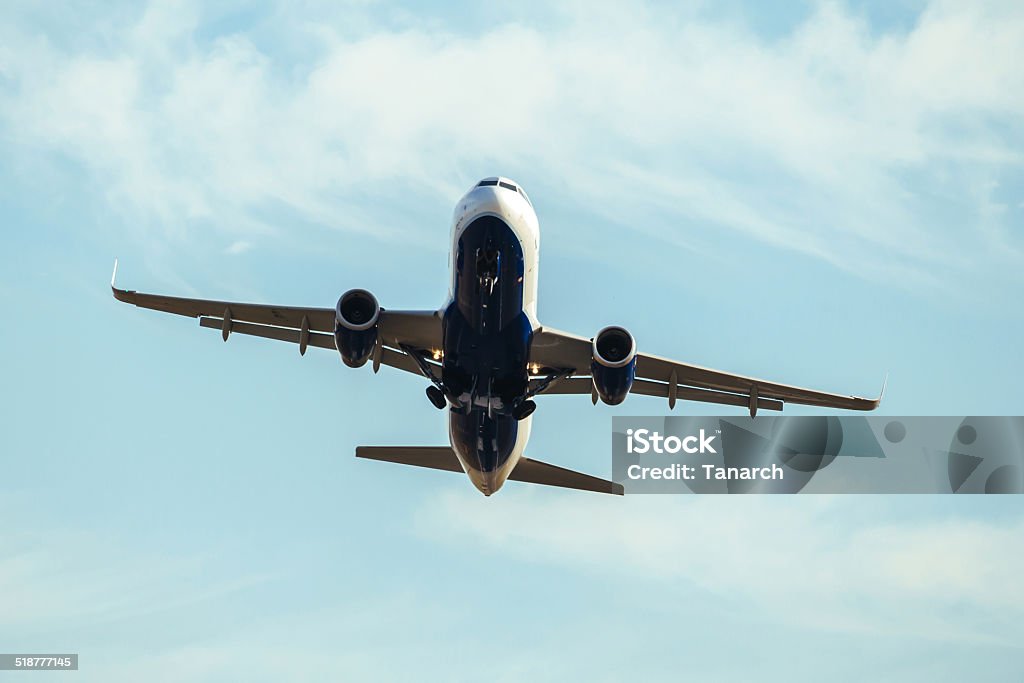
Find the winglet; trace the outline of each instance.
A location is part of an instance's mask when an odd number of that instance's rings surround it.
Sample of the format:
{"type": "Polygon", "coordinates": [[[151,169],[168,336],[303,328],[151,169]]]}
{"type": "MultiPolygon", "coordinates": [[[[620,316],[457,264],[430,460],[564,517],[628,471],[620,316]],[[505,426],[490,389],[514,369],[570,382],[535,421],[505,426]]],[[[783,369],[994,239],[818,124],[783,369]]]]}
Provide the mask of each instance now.
{"type": "Polygon", "coordinates": [[[888,371],[884,378],[882,387],[876,402],[880,404],[885,392],[887,384],[888,376],[888,371]]]}
{"type": "Polygon", "coordinates": [[[115,258],[114,267],[111,279],[111,287],[114,298],[120,301],[131,303],[135,303],[131,295],[135,293],[129,290],[119,289],[116,286],[116,279],[118,263],[118,259],[115,258]]]}

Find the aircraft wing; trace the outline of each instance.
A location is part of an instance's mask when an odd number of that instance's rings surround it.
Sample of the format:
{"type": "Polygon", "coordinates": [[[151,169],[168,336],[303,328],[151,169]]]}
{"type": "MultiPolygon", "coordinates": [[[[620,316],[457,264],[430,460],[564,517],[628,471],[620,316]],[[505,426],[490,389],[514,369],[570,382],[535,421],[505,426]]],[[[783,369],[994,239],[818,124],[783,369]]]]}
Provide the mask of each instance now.
{"type": "MultiPolygon", "coordinates": [[[[225,341],[231,333],[236,333],[295,343],[303,355],[308,345],[336,351],[334,336],[335,312],[333,308],[292,307],[185,298],[143,293],[119,288],[111,281],[113,295],[117,300],[140,307],[199,319],[201,327],[220,330],[225,341]]],[[[379,321],[380,339],[379,363],[418,375],[422,374],[418,364],[400,348],[404,346],[423,351],[429,360],[432,350],[441,348],[442,338],[441,320],[434,311],[390,311],[381,309],[379,321]]]]}
{"type": "MultiPolygon", "coordinates": [[[[637,353],[636,377],[630,392],[667,398],[671,406],[680,399],[749,407],[752,413],[759,409],[782,410],[784,403],[789,403],[854,410],[873,410],[880,404],[881,396],[872,399],[813,390],[720,371],[680,362],[649,354],[637,353]]],[[[543,393],[554,394],[592,394],[590,366],[592,356],[592,341],[587,338],[541,326],[535,333],[529,362],[548,369],[573,370],[572,376],[552,383],[543,393]]]]}

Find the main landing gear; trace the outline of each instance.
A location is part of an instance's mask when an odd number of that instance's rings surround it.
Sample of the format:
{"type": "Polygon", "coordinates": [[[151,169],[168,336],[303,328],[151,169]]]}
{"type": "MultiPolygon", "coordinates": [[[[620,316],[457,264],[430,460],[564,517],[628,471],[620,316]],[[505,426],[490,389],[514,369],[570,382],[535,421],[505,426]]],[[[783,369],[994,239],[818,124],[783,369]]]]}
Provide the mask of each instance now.
{"type": "Polygon", "coordinates": [[[536,403],[531,400],[525,400],[514,407],[512,411],[512,416],[518,421],[523,420],[534,412],[536,408],[536,403]]]}
{"type": "Polygon", "coordinates": [[[444,409],[447,405],[446,399],[442,391],[437,387],[432,385],[426,388],[426,394],[431,403],[438,409],[444,409]]]}

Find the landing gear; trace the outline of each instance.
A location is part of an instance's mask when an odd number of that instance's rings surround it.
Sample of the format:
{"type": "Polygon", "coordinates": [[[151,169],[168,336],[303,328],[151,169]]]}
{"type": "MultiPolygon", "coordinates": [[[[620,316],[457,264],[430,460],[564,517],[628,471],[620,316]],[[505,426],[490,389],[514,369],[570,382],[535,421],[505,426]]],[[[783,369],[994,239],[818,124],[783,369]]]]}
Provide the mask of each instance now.
{"type": "Polygon", "coordinates": [[[477,250],[476,255],[476,271],[480,288],[488,297],[493,293],[494,287],[498,280],[500,270],[501,252],[489,244],[486,248],[477,250]]]}
{"type": "Polygon", "coordinates": [[[536,403],[531,400],[525,400],[514,407],[512,411],[512,416],[518,421],[522,420],[531,415],[536,410],[536,403]]]}
{"type": "Polygon", "coordinates": [[[432,385],[426,388],[426,394],[431,403],[438,409],[444,409],[447,405],[445,397],[441,390],[437,387],[432,385]]]}

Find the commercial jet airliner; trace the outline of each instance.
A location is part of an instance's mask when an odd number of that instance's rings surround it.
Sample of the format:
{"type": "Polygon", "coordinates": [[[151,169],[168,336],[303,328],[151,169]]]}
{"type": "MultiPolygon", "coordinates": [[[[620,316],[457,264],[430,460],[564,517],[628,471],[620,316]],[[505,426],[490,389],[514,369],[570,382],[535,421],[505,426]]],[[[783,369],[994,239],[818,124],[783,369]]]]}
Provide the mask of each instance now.
{"type": "Polygon", "coordinates": [[[145,308],[198,318],[202,327],[220,330],[225,342],[234,332],[294,343],[303,355],[309,345],[337,351],[346,366],[358,368],[369,362],[375,374],[382,364],[424,377],[429,383],[425,395],[436,408],[447,411],[450,446],[358,446],[357,457],[466,473],[477,489],[488,496],[498,491],[507,479],[622,495],[622,485],[535,460],[525,455],[536,397],[545,394],[581,394],[614,406],[633,393],[665,398],[671,410],[679,399],[745,407],[753,417],[758,409],[779,410],[787,403],[857,410],[874,410],[881,401],[806,389],[713,370],[639,352],[633,335],[621,326],[607,326],[588,339],[544,326],[537,319],[539,223],[531,202],[519,184],[499,176],[478,182],[456,204],[451,231],[450,286],[446,302],[439,310],[409,311],[384,309],[367,289],[352,289],[342,294],[335,308],[304,308],[181,298],[140,293],[111,285],[115,299],[145,308]]]}

